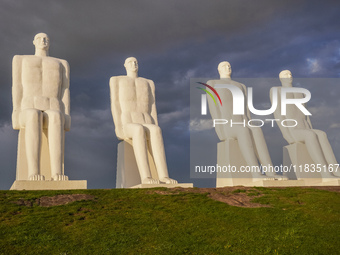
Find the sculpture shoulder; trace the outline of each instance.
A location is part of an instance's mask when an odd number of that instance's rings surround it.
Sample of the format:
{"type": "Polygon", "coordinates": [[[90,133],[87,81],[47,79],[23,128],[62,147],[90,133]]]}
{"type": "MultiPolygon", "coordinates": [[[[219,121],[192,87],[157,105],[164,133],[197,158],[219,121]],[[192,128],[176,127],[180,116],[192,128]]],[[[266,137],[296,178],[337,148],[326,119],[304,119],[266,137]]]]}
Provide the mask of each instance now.
{"type": "Polygon", "coordinates": [[[24,58],[32,58],[36,56],[32,55],[15,55],[13,58],[13,63],[21,63],[24,58]]]}
{"type": "Polygon", "coordinates": [[[13,62],[16,61],[22,61],[24,59],[46,59],[58,62],[64,65],[65,66],[69,66],[68,62],[66,60],[53,57],[49,56],[45,57],[32,55],[15,55],[13,58],[13,62]]]}
{"type": "Polygon", "coordinates": [[[218,84],[222,84],[235,85],[239,87],[241,87],[245,88],[247,87],[243,84],[230,79],[218,79],[216,80],[211,80],[207,81],[207,84],[212,86],[213,87],[218,84]]]}
{"type": "Polygon", "coordinates": [[[247,87],[243,84],[239,82],[232,80],[230,80],[229,84],[234,85],[245,88],[247,87]]]}
{"type": "Polygon", "coordinates": [[[155,85],[153,81],[149,79],[141,78],[147,81],[146,82],[150,85],[151,89],[155,90],[153,89],[155,89],[155,85]]]}
{"type": "Polygon", "coordinates": [[[217,84],[221,83],[221,80],[210,80],[206,82],[207,84],[213,87],[217,84]]]}
{"type": "Polygon", "coordinates": [[[62,59],[52,58],[59,61],[64,67],[69,68],[69,64],[66,60],[62,59]]]}
{"type": "Polygon", "coordinates": [[[272,87],[270,88],[270,92],[271,94],[273,90],[276,89],[280,94],[281,92],[281,88],[283,87],[279,86],[275,86],[277,87],[272,87]]]}
{"type": "Polygon", "coordinates": [[[126,76],[123,75],[119,76],[112,76],[110,79],[110,86],[118,85],[120,81],[129,78],[126,76]]]}
{"type": "Polygon", "coordinates": [[[148,84],[153,84],[155,83],[151,80],[143,77],[140,77],[136,78],[140,81],[150,83],[148,84]]]}
{"type": "Polygon", "coordinates": [[[13,61],[17,60],[21,60],[24,56],[25,55],[16,55],[13,57],[13,61]]]}

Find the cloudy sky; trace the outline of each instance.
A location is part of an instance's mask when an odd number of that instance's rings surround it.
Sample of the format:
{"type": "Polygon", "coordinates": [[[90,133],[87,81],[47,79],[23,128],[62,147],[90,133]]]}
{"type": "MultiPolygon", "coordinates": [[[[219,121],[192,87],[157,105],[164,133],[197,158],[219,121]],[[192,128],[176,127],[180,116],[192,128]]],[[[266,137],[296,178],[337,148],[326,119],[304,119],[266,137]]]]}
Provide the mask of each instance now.
{"type": "MultiPolygon", "coordinates": [[[[0,189],[9,189],[15,179],[17,136],[17,131],[12,130],[11,123],[12,104],[11,99],[11,63],[13,56],[34,54],[33,37],[39,32],[46,32],[51,39],[50,56],[68,60],[71,68],[71,106],[72,126],[66,137],[65,173],[72,179],[88,179],[88,188],[113,188],[115,184],[117,144],[110,108],[109,91],[109,77],[126,73],[123,64],[126,57],[135,56],[139,62],[139,75],[154,80],[156,87],[156,98],[159,121],[163,133],[170,176],[182,182],[191,182],[200,187],[214,185],[212,180],[190,179],[189,162],[190,135],[189,130],[189,96],[190,78],[203,77],[218,78],[217,68],[219,62],[226,60],[232,64],[234,78],[278,77],[279,71],[290,68],[294,77],[340,78],[340,2],[333,0],[314,1],[290,0],[281,1],[261,0],[254,1],[208,0],[185,0],[161,1],[151,0],[129,1],[89,1],[85,0],[53,1],[0,0],[0,29],[1,33],[0,48],[1,53],[0,68],[0,189]]],[[[326,131],[338,159],[340,161],[340,112],[340,87],[333,86],[325,88],[320,85],[309,88],[312,94],[310,105],[314,127],[326,131]]],[[[286,144],[282,137],[273,136],[273,131],[267,131],[266,139],[278,143],[268,143],[273,161],[279,164],[282,151],[276,144],[286,144]]],[[[257,100],[268,100],[268,96],[260,91],[257,100]]]]}

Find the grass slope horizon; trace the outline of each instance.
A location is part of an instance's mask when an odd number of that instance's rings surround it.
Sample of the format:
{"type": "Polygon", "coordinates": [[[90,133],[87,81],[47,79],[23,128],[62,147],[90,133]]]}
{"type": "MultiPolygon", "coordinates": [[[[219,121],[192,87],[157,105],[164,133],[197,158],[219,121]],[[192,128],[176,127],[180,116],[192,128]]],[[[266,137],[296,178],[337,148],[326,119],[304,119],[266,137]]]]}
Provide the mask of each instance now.
{"type": "Polygon", "coordinates": [[[162,188],[150,189],[76,190],[70,191],[0,191],[0,254],[170,254],[338,254],[340,245],[340,193],[310,188],[254,188],[246,189],[242,187],[228,190],[214,189],[214,197],[208,189],[175,190],[162,188]],[[38,203],[46,196],[50,197],[66,194],[78,194],[91,195],[94,199],[77,201],[62,205],[45,207],[38,203]],[[265,207],[237,207],[212,199],[221,196],[233,199],[234,194],[249,198],[256,204],[265,207]]]}

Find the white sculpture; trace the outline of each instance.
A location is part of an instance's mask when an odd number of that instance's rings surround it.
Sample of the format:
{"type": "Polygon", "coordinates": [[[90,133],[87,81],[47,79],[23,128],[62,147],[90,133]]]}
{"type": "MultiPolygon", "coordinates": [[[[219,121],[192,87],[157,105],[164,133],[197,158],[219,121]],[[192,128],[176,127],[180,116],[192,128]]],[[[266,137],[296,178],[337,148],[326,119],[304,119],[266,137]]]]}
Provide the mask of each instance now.
{"type": "MultiPolygon", "coordinates": [[[[12,120],[13,128],[25,134],[23,140],[24,148],[19,148],[18,151],[23,150],[26,152],[27,168],[27,177],[19,178],[34,181],[45,180],[45,176],[41,172],[40,165],[42,149],[42,137],[44,132],[47,132],[51,175],[51,180],[68,180],[68,178],[64,173],[63,163],[64,159],[64,132],[70,130],[71,119],[70,114],[69,73],[69,66],[66,60],[49,57],[49,37],[44,33],[39,33],[34,37],[35,55],[16,55],[13,59],[13,85],[12,89],[13,103],[13,109],[12,120]]],[[[20,173],[21,169],[17,169],[17,177],[20,173]]]]}
{"type": "MultiPolygon", "coordinates": [[[[258,159],[263,166],[272,166],[272,162],[268,150],[261,127],[245,127],[238,125],[231,126],[229,125],[216,125],[215,130],[218,136],[221,141],[229,141],[236,140],[243,158],[248,166],[259,166],[258,159]]],[[[233,115],[233,98],[231,92],[225,88],[216,88],[217,92],[220,96],[223,106],[216,106],[211,98],[208,96],[208,103],[211,115],[213,119],[222,119],[231,120],[235,123],[241,123],[245,121],[246,124],[250,118],[250,113],[248,109],[246,115],[233,115]]],[[[229,62],[225,61],[218,64],[218,71],[220,75],[220,80],[211,80],[206,83],[213,87],[218,84],[228,84],[236,86],[242,90],[245,97],[245,99],[247,94],[245,85],[232,80],[231,77],[232,70],[229,62]]],[[[259,172],[252,172],[252,178],[263,178],[267,176],[267,179],[287,179],[272,172],[267,172],[265,176],[259,172]]],[[[244,102],[247,102],[246,98],[244,102]]]]}
{"type": "Polygon", "coordinates": [[[144,78],[138,77],[138,63],[135,57],[130,57],[125,60],[126,76],[115,76],[110,78],[111,104],[111,108],[115,127],[115,131],[118,139],[130,142],[132,141],[133,149],[139,172],[142,184],[158,184],[162,183],[169,184],[176,184],[178,181],[169,178],[161,129],[158,124],[155,100],[155,86],[153,81],[144,78]],[[152,177],[148,160],[148,150],[150,151],[155,163],[158,179],[152,177]]]}
{"type": "MultiPolygon", "coordinates": [[[[308,152],[315,164],[319,164],[322,166],[334,165],[338,164],[331,146],[328,140],[327,135],[324,131],[313,129],[309,116],[303,113],[294,105],[287,105],[286,115],[281,115],[281,103],[279,100],[278,106],[274,114],[277,124],[286,119],[294,119],[298,124],[294,127],[285,127],[282,125],[277,125],[279,126],[283,136],[288,143],[291,144],[301,143],[305,144],[308,152]]],[[[283,87],[293,87],[292,83],[293,79],[291,72],[288,70],[284,70],[280,72],[279,77],[283,87]]],[[[339,172],[331,173],[327,171],[325,172],[322,171],[322,177],[327,178],[334,178],[334,174],[340,176],[339,172]]],[[[288,93],[286,98],[300,98],[302,97],[301,93],[288,93]]],[[[281,99],[281,87],[278,87],[278,98],[281,99]]],[[[271,100],[272,98],[272,90],[271,92],[271,100]]]]}

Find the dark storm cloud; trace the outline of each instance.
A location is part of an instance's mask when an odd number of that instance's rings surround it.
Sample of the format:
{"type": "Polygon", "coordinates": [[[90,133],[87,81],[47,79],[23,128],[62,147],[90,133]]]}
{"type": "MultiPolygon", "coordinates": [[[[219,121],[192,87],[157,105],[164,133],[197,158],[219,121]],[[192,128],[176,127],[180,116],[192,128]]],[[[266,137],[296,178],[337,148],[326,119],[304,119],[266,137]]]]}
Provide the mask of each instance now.
{"type": "MultiPolygon", "coordinates": [[[[65,166],[71,179],[88,179],[90,188],[108,188],[114,185],[117,141],[111,116],[108,84],[110,76],[125,74],[123,63],[126,57],[135,56],[139,60],[140,76],[154,80],[156,85],[156,98],[160,124],[163,132],[170,174],[182,181],[189,181],[189,131],[189,79],[193,77],[218,77],[216,67],[221,60],[231,61],[234,77],[277,77],[281,69],[291,69],[295,77],[340,77],[339,4],[334,1],[198,1],[96,1],[8,1],[0,1],[1,60],[0,65],[0,136],[2,156],[0,188],[8,188],[15,175],[16,133],[10,128],[12,107],[11,98],[11,58],[17,54],[35,54],[32,42],[34,35],[39,32],[46,32],[51,38],[50,55],[68,60],[71,67],[71,98],[72,130],[67,134],[65,166]]],[[[335,88],[331,98],[324,108],[329,111],[340,104],[336,98],[339,90],[335,88]]],[[[262,92],[262,88],[255,91],[256,100],[268,103],[268,94],[262,92]]],[[[319,94],[326,99],[327,91],[314,87],[312,94],[319,94]]],[[[275,148],[282,148],[282,140],[275,137],[275,148]]],[[[278,163],[280,156],[278,152],[272,155],[278,163]]],[[[339,131],[334,125],[331,138],[339,131]]],[[[340,150],[340,140],[336,146],[340,150]]],[[[339,110],[333,116],[339,116],[339,110]]]]}

